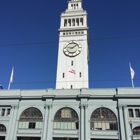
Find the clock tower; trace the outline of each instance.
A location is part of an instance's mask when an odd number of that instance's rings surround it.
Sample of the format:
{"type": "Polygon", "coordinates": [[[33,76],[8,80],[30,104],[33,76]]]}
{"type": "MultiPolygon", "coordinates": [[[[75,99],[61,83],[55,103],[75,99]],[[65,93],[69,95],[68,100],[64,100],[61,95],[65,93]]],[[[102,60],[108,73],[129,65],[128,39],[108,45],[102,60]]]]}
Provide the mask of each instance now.
{"type": "Polygon", "coordinates": [[[61,88],[67,89],[86,88],[88,88],[88,60],[89,56],[88,45],[88,35],[87,16],[87,12],[83,9],[82,4],[82,0],[70,0],[72,1],[68,1],[68,7],[65,12],[62,13],[60,17],[61,17],[61,23],[59,31],[59,46],[58,55],[57,72],[56,85],[56,89],[63,89],[61,88]]]}

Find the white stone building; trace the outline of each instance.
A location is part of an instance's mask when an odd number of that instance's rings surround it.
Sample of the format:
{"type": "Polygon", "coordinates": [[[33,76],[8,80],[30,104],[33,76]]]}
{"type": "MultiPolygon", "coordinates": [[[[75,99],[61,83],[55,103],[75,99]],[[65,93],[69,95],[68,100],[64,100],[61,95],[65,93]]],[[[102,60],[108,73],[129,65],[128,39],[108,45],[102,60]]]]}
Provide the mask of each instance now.
{"type": "Polygon", "coordinates": [[[87,12],[82,9],[82,0],[72,0],[68,2],[68,8],[65,12],[61,14],[61,25],[59,31],[59,44],[58,61],[57,72],[56,89],[32,90],[0,90],[0,140],[140,140],[140,88],[131,88],[89,89],[88,86],[88,35],[87,16],[87,12]]]}

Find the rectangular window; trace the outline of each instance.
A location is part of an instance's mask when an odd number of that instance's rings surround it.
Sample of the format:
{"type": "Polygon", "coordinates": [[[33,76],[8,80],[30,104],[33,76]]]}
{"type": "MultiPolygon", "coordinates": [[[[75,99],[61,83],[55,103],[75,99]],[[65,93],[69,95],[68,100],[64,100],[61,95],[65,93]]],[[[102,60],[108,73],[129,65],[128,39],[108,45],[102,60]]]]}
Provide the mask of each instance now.
{"type": "Polygon", "coordinates": [[[5,109],[2,109],[1,117],[2,116],[6,115],[5,114],[5,109]]]}
{"type": "Polygon", "coordinates": [[[65,19],[64,22],[64,27],[68,26],[67,25],[67,19],[65,19]]]}
{"type": "Polygon", "coordinates": [[[70,27],[71,25],[71,19],[68,19],[68,23],[70,27]]]}
{"type": "Polygon", "coordinates": [[[34,129],[35,127],[35,122],[29,122],[29,127],[27,128],[34,129]]]}
{"type": "Polygon", "coordinates": [[[10,109],[7,109],[7,116],[10,116],[10,109]]]}
{"type": "Polygon", "coordinates": [[[80,18],[80,22],[82,26],[83,24],[83,18],[80,18]]]}
{"type": "Polygon", "coordinates": [[[128,112],[129,110],[129,117],[134,117],[133,113],[133,109],[129,109],[128,112]]]}
{"type": "Polygon", "coordinates": [[[73,85],[71,85],[71,90],[73,87],[73,85]]]}
{"type": "Polygon", "coordinates": [[[135,113],[136,117],[140,117],[140,113],[139,109],[135,109],[135,113]]]}
{"type": "Polygon", "coordinates": [[[79,74],[79,77],[82,77],[81,71],[79,74]]]}
{"type": "Polygon", "coordinates": [[[64,78],[65,77],[65,73],[63,73],[62,77],[64,78]]]}
{"type": "Polygon", "coordinates": [[[115,128],[115,124],[114,123],[110,123],[110,130],[117,130],[115,128]]]}
{"type": "Polygon", "coordinates": [[[73,66],[73,61],[71,61],[71,66],[73,66]]]}
{"type": "Polygon", "coordinates": [[[79,18],[76,19],[77,26],[79,26],[79,18]]]}
{"type": "Polygon", "coordinates": [[[72,19],[72,26],[75,26],[75,19],[72,19]]]}

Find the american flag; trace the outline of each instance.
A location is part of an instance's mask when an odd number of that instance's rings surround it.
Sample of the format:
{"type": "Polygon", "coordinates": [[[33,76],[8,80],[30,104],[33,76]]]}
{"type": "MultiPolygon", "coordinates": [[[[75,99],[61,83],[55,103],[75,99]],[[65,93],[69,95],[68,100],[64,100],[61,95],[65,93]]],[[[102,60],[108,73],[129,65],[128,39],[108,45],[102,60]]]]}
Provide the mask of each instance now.
{"type": "Polygon", "coordinates": [[[70,69],[69,68],[69,72],[73,74],[76,74],[75,71],[76,70],[70,69]]]}

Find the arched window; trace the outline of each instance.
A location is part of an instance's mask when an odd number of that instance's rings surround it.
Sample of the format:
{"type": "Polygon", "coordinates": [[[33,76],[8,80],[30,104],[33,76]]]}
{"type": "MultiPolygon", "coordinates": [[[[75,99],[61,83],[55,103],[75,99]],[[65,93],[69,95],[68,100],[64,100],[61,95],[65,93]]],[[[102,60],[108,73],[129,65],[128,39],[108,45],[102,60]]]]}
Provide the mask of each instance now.
{"type": "Polygon", "coordinates": [[[43,119],[41,111],[36,108],[32,107],[30,108],[29,108],[24,111],[23,112],[20,117],[19,124],[19,128],[20,128],[29,129],[27,128],[32,129],[41,129],[42,127],[42,121],[43,119]]]}
{"type": "Polygon", "coordinates": [[[0,132],[6,132],[6,127],[4,125],[0,124],[0,132]]]}
{"type": "Polygon", "coordinates": [[[133,135],[140,135],[140,126],[139,126],[135,128],[133,130],[133,135]]]}
{"type": "Polygon", "coordinates": [[[99,108],[94,111],[91,116],[91,130],[117,130],[117,120],[115,114],[110,110],[106,108],[102,108],[104,107],[100,108],[99,108]]]}
{"type": "Polygon", "coordinates": [[[57,111],[57,113],[55,115],[54,120],[54,124],[53,128],[56,129],[78,129],[79,121],[77,113],[76,113],[73,109],[67,107],[63,108],[57,111]]]}

